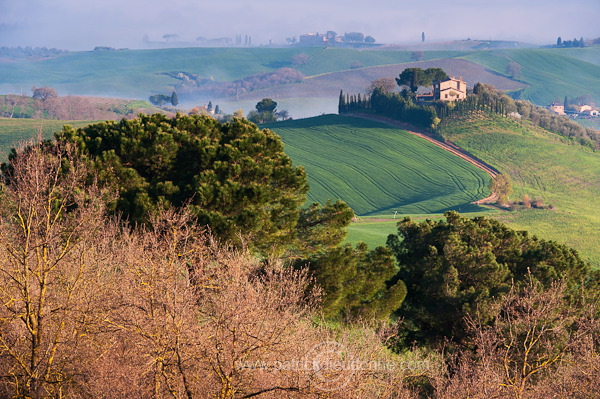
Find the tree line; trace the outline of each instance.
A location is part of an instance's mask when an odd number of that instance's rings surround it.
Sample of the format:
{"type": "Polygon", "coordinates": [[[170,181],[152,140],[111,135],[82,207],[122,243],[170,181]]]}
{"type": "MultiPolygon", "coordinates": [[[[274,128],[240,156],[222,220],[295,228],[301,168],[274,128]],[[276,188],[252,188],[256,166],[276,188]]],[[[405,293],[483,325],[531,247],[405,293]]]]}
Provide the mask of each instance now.
{"type": "Polygon", "coordinates": [[[401,93],[386,91],[380,87],[376,87],[373,91],[371,95],[356,95],[344,94],[341,90],[338,105],[338,112],[342,114],[356,112],[372,112],[409,123],[427,129],[435,128],[439,122],[437,111],[432,105],[421,105],[412,100],[412,96],[405,91],[401,93]]]}
{"type": "Polygon", "coordinates": [[[151,104],[118,99],[114,99],[98,101],[95,97],[69,96],[60,96],[55,89],[48,87],[33,87],[31,96],[12,94],[0,95],[0,116],[8,118],[25,118],[71,120],[97,120],[127,118],[132,118],[140,113],[150,111],[151,104]]]}
{"type": "Polygon", "coordinates": [[[68,53],[68,51],[60,49],[52,48],[49,49],[45,47],[33,47],[28,46],[24,47],[18,46],[19,47],[14,47],[0,46],[0,57],[22,58],[31,57],[35,57],[44,58],[57,56],[62,55],[68,53]]]}
{"type": "Polygon", "coordinates": [[[229,82],[220,82],[196,76],[181,75],[181,82],[176,85],[176,90],[181,94],[190,95],[201,94],[213,97],[231,97],[258,90],[280,85],[298,83],[303,81],[304,75],[300,72],[292,68],[281,68],[276,71],[249,76],[229,82]]]}

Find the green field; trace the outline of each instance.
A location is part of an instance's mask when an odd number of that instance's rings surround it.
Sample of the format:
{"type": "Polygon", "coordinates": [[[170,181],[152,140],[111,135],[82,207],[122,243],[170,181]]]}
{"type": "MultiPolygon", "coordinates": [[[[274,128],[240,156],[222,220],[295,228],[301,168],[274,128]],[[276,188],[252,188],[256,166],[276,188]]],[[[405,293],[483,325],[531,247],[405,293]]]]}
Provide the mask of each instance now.
{"type": "Polygon", "coordinates": [[[511,62],[517,62],[521,67],[522,76],[520,80],[530,85],[519,93],[519,97],[539,105],[546,105],[554,101],[562,102],[565,96],[573,98],[585,95],[590,95],[596,103],[600,103],[600,51],[600,45],[588,48],[576,49],[536,49],[483,51],[473,52],[463,58],[480,64],[500,74],[506,74],[506,67],[511,62]]]}
{"type": "Polygon", "coordinates": [[[80,127],[88,125],[90,121],[63,121],[51,120],[0,118],[0,162],[4,162],[11,149],[15,147],[18,143],[27,141],[33,138],[40,136],[43,138],[50,138],[54,132],[60,131],[64,125],[70,125],[74,127],[80,127]]]}
{"type": "Polygon", "coordinates": [[[457,124],[445,134],[449,139],[512,177],[515,189],[513,197],[517,199],[526,194],[533,198],[542,197],[545,203],[554,205],[557,210],[527,210],[515,212],[505,212],[497,217],[514,228],[525,229],[544,238],[559,241],[579,249],[584,256],[600,265],[600,214],[598,208],[600,193],[600,154],[578,145],[573,145],[560,136],[507,119],[499,117],[467,120],[457,124]]]}
{"type": "Polygon", "coordinates": [[[328,199],[341,199],[347,202],[358,215],[376,215],[392,217],[396,211],[400,214],[415,213],[440,213],[449,209],[456,209],[463,212],[481,210],[470,202],[489,196],[490,177],[478,168],[426,141],[396,128],[358,118],[327,115],[324,116],[265,125],[279,134],[286,145],[285,150],[296,164],[306,167],[310,183],[309,201],[324,203],[328,199]]]}
{"type": "MultiPolygon", "coordinates": [[[[527,230],[541,238],[552,240],[572,246],[595,265],[600,268],[600,214],[598,210],[600,191],[600,154],[578,145],[573,145],[566,139],[551,133],[500,117],[488,118],[473,118],[454,124],[443,136],[512,177],[515,191],[511,199],[517,201],[526,194],[533,198],[541,198],[545,204],[553,204],[555,210],[524,209],[513,211],[490,210],[488,215],[496,218],[516,229],[527,230]]],[[[383,245],[388,234],[395,232],[394,222],[369,222],[363,219],[362,223],[353,223],[349,229],[349,241],[364,241],[372,245],[383,245]]]]}

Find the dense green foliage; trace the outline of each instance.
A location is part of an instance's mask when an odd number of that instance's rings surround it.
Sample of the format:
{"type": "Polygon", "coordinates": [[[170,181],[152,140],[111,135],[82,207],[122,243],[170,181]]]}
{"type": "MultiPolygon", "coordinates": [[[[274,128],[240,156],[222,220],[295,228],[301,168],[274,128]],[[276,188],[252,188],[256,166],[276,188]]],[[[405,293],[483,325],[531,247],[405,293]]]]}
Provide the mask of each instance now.
{"type": "Polygon", "coordinates": [[[372,251],[367,251],[367,244],[361,243],[354,248],[349,244],[337,247],[321,256],[309,258],[309,268],[313,273],[316,282],[323,290],[325,294],[323,306],[323,312],[326,317],[351,319],[360,318],[367,320],[375,319],[386,320],[401,305],[406,295],[406,285],[401,281],[396,281],[388,286],[387,282],[398,272],[391,251],[381,246],[372,251]]]}
{"type": "Polygon", "coordinates": [[[555,242],[542,240],[523,231],[512,230],[496,220],[479,217],[471,219],[461,217],[457,212],[447,212],[445,221],[427,220],[418,224],[407,217],[398,224],[398,234],[389,236],[388,245],[395,255],[400,269],[396,277],[406,283],[408,292],[406,299],[397,314],[404,319],[405,331],[399,343],[406,345],[414,341],[440,343],[446,338],[459,341],[465,338],[466,328],[464,316],[471,315],[483,324],[491,322],[498,314],[498,308],[493,305],[496,299],[508,292],[513,284],[518,285],[532,277],[548,288],[554,281],[563,279],[571,293],[592,278],[589,264],[583,261],[575,250],[555,242]]]}
{"type": "Polygon", "coordinates": [[[340,114],[355,112],[372,112],[398,120],[400,120],[426,129],[435,128],[439,122],[436,110],[433,106],[427,105],[421,105],[416,103],[409,92],[405,91],[401,93],[388,92],[377,86],[370,96],[366,95],[362,96],[360,94],[343,96],[343,93],[340,93],[338,108],[340,114]]]}
{"type": "Polygon", "coordinates": [[[425,70],[412,67],[414,68],[407,68],[402,71],[396,81],[399,86],[408,86],[414,94],[420,86],[426,87],[432,85],[433,82],[445,80],[449,78],[447,74],[440,68],[429,68],[425,70]]]}
{"type": "Polygon", "coordinates": [[[276,112],[277,102],[269,98],[264,98],[255,105],[256,111],[252,111],[248,114],[247,119],[255,123],[267,123],[276,121],[277,119],[276,112]]]}
{"type": "MultiPolygon", "coordinates": [[[[168,209],[189,206],[200,226],[206,226],[217,240],[247,247],[263,255],[290,258],[299,266],[310,264],[317,282],[325,287],[325,313],[333,318],[344,313],[386,319],[404,298],[401,283],[389,289],[385,283],[395,272],[394,259],[384,247],[369,252],[364,244],[353,250],[339,246],[346,236],[345,229],[355,214],[344,202],[336,201],[301,209],[301,205],[306,201],[307,179],[303,168],[293,166],[291,160],[283,151],[283,143],[278,135],[266,129],[262,130],[247,120],[236,118],[224,124],[205,116],[178,116],[171,118],[156,114],[118,122],[102,122],[75,130],[67,125],[57,136],[58,142],[76,143],[81,159],[90,165],[89,183],[99,183],[118,196],[108,198],[109,210],[122,216],[134,226],[150,224],[155,216],[168,209]],[[366,276],[367,271],[378,271],[379,281],[366,276]],[[333,272],[335,268],[343,268],[345,275],[333,272]]],[[[9,171],[19,157],[14,152],[2,170],[9,171]]],[[[273,110],[276,103],[264,101],[260,107],[273,110]]]]}
{"type": "Polygon", "coordinates": [[[258,248],[264,250],[275,249],[289,243],[293,238],[293,229],[298,219],[300,205],[304,202],[307,189],[306,175],[302,167],[294,167],[290,159],[283,151],[283,144],[277,135],[267,130],[260,130],[253,124],[237,118],[230,123],[222,124],[211,118],[199,116],[179,116],[171,118],[156,114],[118,122],[105,122],[92,125],[77,130],[67,127],[61,132],[59,139],[77,143],[82,153],[92,164],[101,182],[109,185],[119,192],[119,197],[112,205],[113,210],[120,212],[133,223],[147,222],[150,215],[169,206],[180,206],[190,202],[201,224],[208,225],[214,234],[224,240],[237,240],[237,235],[243,233],[258,248]]]}

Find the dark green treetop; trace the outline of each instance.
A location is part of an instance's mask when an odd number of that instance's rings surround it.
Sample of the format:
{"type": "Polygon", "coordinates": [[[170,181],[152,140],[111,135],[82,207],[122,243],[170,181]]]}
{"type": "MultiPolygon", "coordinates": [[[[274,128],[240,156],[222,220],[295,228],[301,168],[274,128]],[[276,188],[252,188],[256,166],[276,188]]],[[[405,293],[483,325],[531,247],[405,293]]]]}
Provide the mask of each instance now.
{"type": "Polygon", "coordinates": [[[75,130],[66,126],[57,138],[77,143],[83,156],[88,159],[102,184],[107,184],[119,193],[118,199],[111,204],[113,210],[122,214],[133,223],[147,223],[151,214],[160,209],[189,203],[195,211],[199,222],[208,226],[218,238],[235,242],[240,233],[251,240],[255,247],[264,250],[279,248],[294,238],[294,229],[308,189],[306,174],[302,167],[294,167],[291,160],[283,151],[283,144],[279,136],[268,130],[261,130],[247,120],[236,118],[225,125],[207,116],[177,116],[172,118],[157,114],[149,116],[141,115],[135,120],[110,121],[99,123],[75,130]]]}
{"type": "Polygon", "coordinates": [[[447,339],[459,341],[465,339],[466,329],[464,316],[471,315],[484,324],[491,322],[497,314],[496,300],[510,290],[513,284],[519,285],[531,277],[547,288],[554,282],[563,279],[571,293],[587,282],[597,279],[589,264],[582,260],[575,250],[552,241],[544,241],[523,231],[512,230],[496,220],[483,217],[465,218],[453,211],[445,213],[446,221],[428,220],[418,223],[406,218],[398,224],[398,234],[388,236],[388,246],[396,257],[399,267],[396,279],[404,281],[409,292],[397,315],[406,321],[402,344],[407,345],[414,341],[440,343],[447,339]]]}
{"type": "Polygon", "coordinates": [[[440,68],[429,68],[425,70],[418,68],[405,68],[396,80],[397,84],[400,86],[409,86],[412,92],[416,92],[420,86],[429,86],[434,82],[448,79],[448,75],[440,68]]]}

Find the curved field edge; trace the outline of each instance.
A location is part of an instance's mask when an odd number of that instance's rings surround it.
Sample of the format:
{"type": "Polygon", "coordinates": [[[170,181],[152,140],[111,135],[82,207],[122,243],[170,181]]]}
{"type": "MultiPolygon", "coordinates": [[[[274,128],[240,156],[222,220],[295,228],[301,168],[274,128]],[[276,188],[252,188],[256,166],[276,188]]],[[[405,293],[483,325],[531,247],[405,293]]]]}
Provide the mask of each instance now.
{"type": "Polygon", "coordinates": [[[388,215],[410,213],[439,213],[452,209],[464,212],[483,210],[470,202],[489,196],[490,177],[483,171],[427,141],[400,129],[384,124],[359,118],[331,115],[264,125],[280,135],[286,145],[285,150],[296,165],[302,165],[308,172],[310,188],[308,201],[323,203],[329,199],[341,199],[348,203],[358,215],[388,215]]]}

